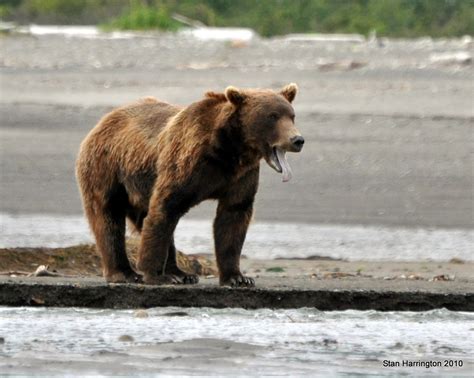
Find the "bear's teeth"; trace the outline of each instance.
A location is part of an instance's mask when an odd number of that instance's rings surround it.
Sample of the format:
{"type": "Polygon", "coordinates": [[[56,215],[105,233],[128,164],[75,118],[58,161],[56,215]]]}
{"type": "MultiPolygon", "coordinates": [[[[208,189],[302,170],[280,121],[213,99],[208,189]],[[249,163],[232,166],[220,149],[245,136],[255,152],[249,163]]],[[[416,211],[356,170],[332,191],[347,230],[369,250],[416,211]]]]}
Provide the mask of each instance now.
{"type": "Polygon", "coordinates": [[[270,160],[271,164],[269,163],[270,166],[277,171],[277,172],[282,173],[282,168],[278,159],[276,151],[276,147],[273,147],[271,157],[270,155],[270,160]]]}
{"type": "Polygon", "coordinates": [[[289,164],[286,159],[286,152],[280,148],[276,147],[276,153],[278,160],[279,163],[282,170],[282,181],[284,182],[288,182],[292,177],[292,173],[291,168],[289,164]]]}

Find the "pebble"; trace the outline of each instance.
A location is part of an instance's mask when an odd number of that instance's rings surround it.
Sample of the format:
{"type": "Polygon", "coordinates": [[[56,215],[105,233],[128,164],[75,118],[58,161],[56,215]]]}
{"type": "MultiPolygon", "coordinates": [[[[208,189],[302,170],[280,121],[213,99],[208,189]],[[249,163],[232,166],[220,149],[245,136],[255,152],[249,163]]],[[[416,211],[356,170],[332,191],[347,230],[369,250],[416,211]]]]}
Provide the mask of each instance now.
{"type": "Polygon", "coordinates": [[[137,318],[148,318],[149,316],[148,312],[147,311],[143,309],[139,309],[134,312],[134,316],[137,318]]]}
{"type": "Polygon", "coordinates": [[[124,342],[133,342],[134,340],[135,339],[131,336],[129,335],[121,335],[118,339],[119,341],[124,342]]]}

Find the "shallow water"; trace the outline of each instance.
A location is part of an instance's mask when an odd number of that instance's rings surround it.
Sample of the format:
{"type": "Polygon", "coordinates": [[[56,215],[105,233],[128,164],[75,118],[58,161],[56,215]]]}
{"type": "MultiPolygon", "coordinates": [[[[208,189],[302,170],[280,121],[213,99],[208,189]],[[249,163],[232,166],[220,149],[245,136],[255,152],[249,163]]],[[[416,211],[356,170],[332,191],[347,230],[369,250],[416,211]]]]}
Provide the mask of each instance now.
{"type": "MultiPolygon", "coordinates": [[[[454,257],[469,261],[473,261],[472,246],[474,242],[474,230],[438,229],[410,229],[368,226],[326,225],[311,224],[255,222],[250,227],[242,253],[252,258],[267,259],[282,257],[292,258],[297,257],[322,256],[352,260],[374,260],[405,261],[430,260],[447,261],[454,257]]],[[[39,215],[17,216],[0,213],[0,248],[17,247],[60,247],[93,242],[91,235],[85,220],[82,216],[64,216],[60,217],[39,215]]],[[[188,253],[213,253],[212,224],[210,220],[183,219],[178,226],[175,239],[178,248],[188,253]]]]}
{"type": "Polygon", "coordinates": [[[404,312],[349,311],[323,312],[314,309],[272,310],[157,308],[137,311],[131,310],[111,310],[36,308],[4,308],[0,309],[0,336],[6,339],[0,346],[0,372],[15,374],[45,373],[67,375],[72,373],[93,374],[165,374],[188,375],[196,374],[237,375],[309,375],[314,376],[372,374],[380,376],[448,373],[458,375],[470,375],[474,366],[474,314],[439,310],[418,313],[404,312]],[[463,367],[383,367],[383,360],[392,361],[458,361],[462,361],[463,367]]]}

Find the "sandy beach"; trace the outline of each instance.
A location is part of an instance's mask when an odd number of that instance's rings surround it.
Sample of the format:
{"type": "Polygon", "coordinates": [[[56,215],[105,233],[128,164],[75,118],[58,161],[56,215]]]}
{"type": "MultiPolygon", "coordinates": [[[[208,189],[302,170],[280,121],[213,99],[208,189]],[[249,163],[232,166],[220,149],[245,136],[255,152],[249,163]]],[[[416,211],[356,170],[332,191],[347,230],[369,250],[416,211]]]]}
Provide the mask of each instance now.
{"type": "MultiPolygon", "coordinates": [[[[460,40],[446,41],[419,40],[409,41],[387,41],[383,47],[366,43],[297,43],[282,39],[258,40],[236,47],[226,42],[203,42],[164,35],[129,39],[69,38],[59,36],[15,36],[3,38],[0,64],[1,94],[0,104],[1,156],[0,212],[11,214],[82,214],[74,177],[74,160],[81,140],[103,114],[113,107],[149,95],[174,103],[186,104],[199,99],[206,90],[222,90],[228,85],[278,88],[289,82],[297,82],[301,88],[295,103],[298,126],[307,141],[303,152],[289,157],[295,178],[288,184],[281,183],[280,176],[264,165],[257,199],[256,220],[326,224],[365,224],[412,227],[473,228],[473,179],[471,150],[473,141],[472,65],[461,63],[436,63],[435,54],[462,51],[472,54],[472,43],[460,40]]],[[[212,216],[214,204],[205,204],[191,211],[190,218],[208,218],[212,216]]]]}

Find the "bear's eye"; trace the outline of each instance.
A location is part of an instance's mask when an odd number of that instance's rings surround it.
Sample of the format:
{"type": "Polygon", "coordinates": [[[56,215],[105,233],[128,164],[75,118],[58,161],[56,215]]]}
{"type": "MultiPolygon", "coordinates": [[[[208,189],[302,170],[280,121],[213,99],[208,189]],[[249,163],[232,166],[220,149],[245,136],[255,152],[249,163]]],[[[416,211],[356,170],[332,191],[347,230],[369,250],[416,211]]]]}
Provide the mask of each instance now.
{"type": "Polygon", "coordinates": [[[274,121],[278,120],[279,118],[279,117],[278,113],[270,113],[269,118],[274,121]]]}

